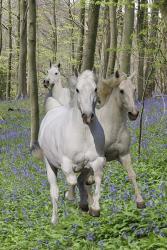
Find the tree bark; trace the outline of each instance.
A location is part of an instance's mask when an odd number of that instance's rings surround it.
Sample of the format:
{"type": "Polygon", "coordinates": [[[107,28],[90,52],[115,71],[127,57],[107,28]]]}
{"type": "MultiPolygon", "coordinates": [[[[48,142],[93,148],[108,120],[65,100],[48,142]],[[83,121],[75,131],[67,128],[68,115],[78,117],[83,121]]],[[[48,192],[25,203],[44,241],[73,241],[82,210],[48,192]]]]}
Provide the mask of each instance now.
{"type": "Polygon", "coordinates": [[[0,0],[0,54],[1,56],[2,48],[2,0],[0,0]]]}
{"type": "Polygon", "coordinates": [[[125,7],[124,21],[123,30],[122,44],[120,60],[120,67],[121,71],[127,74],[130,72],[130,62],[131,54],[132,40],[132,36],[134,25],[134,1],[132,0],[128,0],[127,3],[127,5],[125,7]]]}
{"type": "Polygon", "coordinates": [[[17,88],[16,93],[18,93],[19,83],[18,84],[18,79],[19,63],[19,58],[20,42],[20,0],[18,0],[17,3],[18,12],[17,13],[17,31],[16,46],[16,52],[17,60],[16,58],[17,62],[16,76],[17,80],[17,88]]]}
{"type": "Polygon", "coordinates": [[[85,25],[85,0],[80,0],[80,26],[81,24],[80,30],[80,34],[78,47],[77,52],[77,68],[80,73],[81,70],[83,55],[83,49],[84,39],[85,27],[84,29],[85,25]]]}
{"type": "Polygon", "coordinates": [[[8,60],[8,73],[6,89],[6,100],[9,100],[10,99],[11,85],[11,79],[12,63],[12,21],[11,4],[11,0],[8,0],[8,43],[9,47],[8,60]]]}
{"type": "Polygon", "coordinates": [[[76,71],[75,70],[74,62],[75,58],[75,47],[74,32],[74,27],[73,16],[71,8],[71,2],[72,1],[68,0],[68,8],[69,8],[68,10],[69,18],[71,25],[70,30],[71,46],[71,58],[72,72],[76,71]]]}
{"type": "Polygon", "coordinates": [[[53,62],[56,62],[57,56],[57,24],[56,9],[56,0],[53,0],[53,62]]]}
{"type": "Polygon", "coordinates": [[[154,0],[152,4],[151,13],[150,25],[149,26],[150,28],[148,40],[148,51],[147,56],[148,56],[146,68],[145,73],[145,79],[148,79],[148,85],[147,87],[145,96],[147,97],[151,97],[153,92],[155,88],[155,82],[154,78],[155,72],[155,63],[157,51],[158,44],[157,43],[157,34],[158,36],[157,28],[158,22],[159,10],[158,6],[159,2],[158,0],[154,0]],[[150,73],[151,71],[151,75],[150,73]],[[149,80],[148,78],[149,76],[149,80]]]}
{"type": "Polygon", "coordinates": [[[114,0],[112,4],[109,8],[110,20],[110,45],[109,58],[107,72],[107,77],[110,77],[114,72],[115,63],[116,59],[117,41],[117,23],[116,14],[117,4],[118,0],[114,0]]]}
{"type": "Polygon", "coordinates": [[[144,65],[145,47],[145,43],[144,38],[145,40],[146,25],[146,21],[145,17],[147,0],[138,0],[138,5],[137,22],[137,35],[138,41],[137,39],[138,45],[138,55],[139,59],[138,70],[137,80],[138,92],[138,100],[141,101],[143,96],[144,75],[144,65]]]}
{"type": "Polygon", "coordinates": [[[28,8],[29,6],[28,13],[28,79],[30,87],[30,92],[31,112],[31,136],[30,147],[38,140],[39,122],[39,115],[38,96],[37,76],[36,65],[36,1],[34,0],[28,0],[28,8]]]}
{"type": "MultiPolygon", "coordinates": [[[[101,74],[103,77],[104,78],[106,77],[107,67],[108,67],[109,53],[108,49],[110,48],[110,24],[109,11],[109,7],[110,6],[106,5],[104,11],[104,15],[103,20],[104,18],[103,32],[104,30],[103,35],[102,49],[101,54],[101,74]]],[[[106,3],[108,3],[107,1],[106,3]]]]}
{"type": "Polygon", "coordinates": [[[27,96],[27,81],[26,72],[27,54],[27,1],[25,0],[21,0],[20,5],[20,45],[19,62],[18,81],[18,88],[17,99],[22,98],[26,98],[27,96]]]}
{"type": "Polygon", "coordinates": [[[166,65],[167,59],[167,1],[165,0],[163,0],[162,2],[161,0],[160,9],[162,17],[162,36],[163,34],[162,41],[162,51],[164,58],[162,67],[163,77],[163,90],[164,94],[167,94],[167,69],[166,65]]]}
{"type": "Polygon", "coordinates": [[[83,58],[83,70],[89,69],[92,70],[94,63],[94,58],[96,43],[97,32],[99,15],[100,6],[99,1],[95,0],[90,2],[89,10],[88,15],[88,29],[86,38],[84,51],[83,58]]]}

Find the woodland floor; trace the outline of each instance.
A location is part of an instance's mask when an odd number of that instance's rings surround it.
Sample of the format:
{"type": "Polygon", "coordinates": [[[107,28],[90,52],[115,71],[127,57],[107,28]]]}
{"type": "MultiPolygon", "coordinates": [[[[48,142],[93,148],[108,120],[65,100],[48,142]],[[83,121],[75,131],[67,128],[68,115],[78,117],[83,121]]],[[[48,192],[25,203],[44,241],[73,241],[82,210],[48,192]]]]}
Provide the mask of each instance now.
{"type": "Polygon", "coordinates": [[[120,165],[116,162],[109,163],[105,168],[102,186],[101,209],[101,216],[98,218],[93,218],[78,209],[78,200],[73,204],[64,199],[64,192],[67,188],[63,175],[59,173],[58,178],[58,182],[60,190],[59,207],[59,224],[54,227],[50,222],[52,209],[48,184],[44,164],[33,159],[30,154],[29,149],[30,127],[30,109],[28,101],[13,102],[9,103],[3,102],[0,103],[0,250],[59,249],[85,250],[104,249],[120,249],[124,250],[129,249],[147,249],[151,250],[158,249],[167,249],[167,134],[167,111],[165,111],[165,102],[167,110],[167,97],[163,103],[163,98],[154,98],[146,101],[142,148],[142,155],[139,163],[137,159],[137,149],[139,129],[139,120],[129,123],[132,137],[132,153],[133,163],[143,195],[146,202],[146,208],[142,210],[137,209],[134,200],[134,192],[125,172],[120,165]],[[8,111],[8,107],[20,110],[8,111]]]}

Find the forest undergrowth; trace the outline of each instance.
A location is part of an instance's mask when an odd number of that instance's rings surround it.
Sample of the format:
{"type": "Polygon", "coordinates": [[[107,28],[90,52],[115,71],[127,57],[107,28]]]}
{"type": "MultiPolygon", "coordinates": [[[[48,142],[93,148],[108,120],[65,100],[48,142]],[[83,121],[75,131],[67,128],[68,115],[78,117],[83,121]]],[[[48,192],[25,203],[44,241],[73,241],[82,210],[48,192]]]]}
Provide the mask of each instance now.
{"type": "Polygon", "coordinates": [[[144,198],[146,203],[146,208],[142,210],[136,208],[133,189],[122,166],[116,162],[108,163],[104,171],[104,175],[102,184],[101,209],[101,216],[97,218],[90,217],[90,215],[79,210],[78,206],[79,196],[73,204],[65,200],[64,195],[67,185],[61,172],[58,173],[58,183],[60,192],[59,203],[59,221],[58,225],[54,226],[50,223],[52,208],[50,198],[49,187],[44,164],[32,158],[29,150],[30,130],[30,110],[28,101],[10,102],[1,102],[0,109],[0,243],[0,249],[3,250],[72,249],[76,250],[113,249],[131,249],[135,250],[140,249],[146,250],[167,249],[167,147],[167,98],[153,98],[145,101],[145,109],[143,121],[143,132],[141,157],[139,162],[137,153],[139,129],[139,118],[134,122],[129,122],[132,141],[132,153],[133,165],[138,177],[138,181],[144,198]]]}

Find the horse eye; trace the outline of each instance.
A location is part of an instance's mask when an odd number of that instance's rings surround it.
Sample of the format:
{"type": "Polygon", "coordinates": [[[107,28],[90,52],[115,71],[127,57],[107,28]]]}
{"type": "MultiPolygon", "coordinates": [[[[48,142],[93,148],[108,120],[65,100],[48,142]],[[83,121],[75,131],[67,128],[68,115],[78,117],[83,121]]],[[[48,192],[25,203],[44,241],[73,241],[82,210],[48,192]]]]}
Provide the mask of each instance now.
{"type": "Polygon", "coordinates": [[[120,93],[123,94],[124,94],[124,90],[120,90],[120,93]]]}
{"type": "Polygon", "coordinates": [[[76,92],[79,93],[79,91],[76,87],[76,92]]]}
{"type": "Polygon", "coordinates": [[[97,88],[95,88],[95,92],[97,92],[97,88]]]}
{"type": "Polygon", "coordinates": [[[56,71],[55,75],[59,74],[57,73],[56,71]]]}

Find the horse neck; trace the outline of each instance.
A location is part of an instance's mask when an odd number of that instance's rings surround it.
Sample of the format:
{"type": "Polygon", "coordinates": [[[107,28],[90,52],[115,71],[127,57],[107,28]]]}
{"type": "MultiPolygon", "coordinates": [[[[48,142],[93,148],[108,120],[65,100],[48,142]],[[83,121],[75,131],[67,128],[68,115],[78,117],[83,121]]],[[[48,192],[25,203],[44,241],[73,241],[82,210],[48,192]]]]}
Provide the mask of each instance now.
{"type": "Polygon", "coordinates": [[[103,107],[99,110],[97,110],[97,114],[99,118],[101,123],[104,124],[104,127],[107,126],[107,130],[114,129],[119,130],[122,126],[126,126],[127,116],[127,114],[123,108],[121,104],[119,95],[118,94],[117,88],[114,88],[108,100],[103,107]]]}
{"type": "Polygon", "coordinates": [[[58,95],[56,94],[60,92],[59,91],[63,88],[61,80],[61,78],[59,78],[55,83],[52,89],[52,96],[55,97],[58,95]]]}
{"type": "Polygon", "coordinates": [[[74,94],[73,98],[70,104],[70,111],[68,111],[72,114],[70,115],[72,123],[76,124],[75,125],[75,127],[83,128],[82,123],[83,125],[83,121],[81,116],[81,112],[78,107],[77,102],[77,100],[75,94],[74,94]]]}

